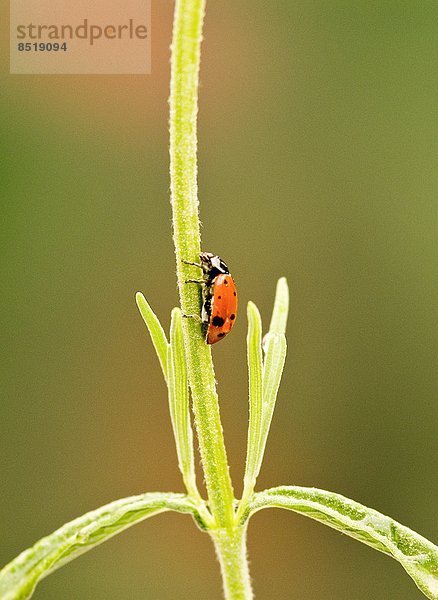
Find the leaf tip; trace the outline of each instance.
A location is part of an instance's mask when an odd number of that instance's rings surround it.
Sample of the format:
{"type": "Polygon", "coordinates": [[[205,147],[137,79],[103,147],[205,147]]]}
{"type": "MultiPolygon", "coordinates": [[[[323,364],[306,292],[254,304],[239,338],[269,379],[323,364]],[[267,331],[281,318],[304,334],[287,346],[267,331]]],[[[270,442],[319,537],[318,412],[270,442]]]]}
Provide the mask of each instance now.
{"type": "Polygon", "coordinates": [[[247,334],[250,335],[254,327],[260,331],[259,335],[261,335],[261,328],[262,328],[261,317],[259,310],[257,306],[253,301],[249,301],[247,305],[247,316],[249,329],[247,334]]]}
{"type": "Polygon", "coordinates": [[[174,307],[171,312],[171,331],[175,326],[179,328],[180,328],[182,324],[182,313],[180,308],[178,307],[174,307]]]}
{"type": "Polygon", "coordinates": [[[285,332],[289,307],[289,290],[286,277],[281,277],[277,282],[274,306],[269,331],[272,333],[284,334],[285,332]]]}
{"type": "Polygon", "coordinates": [[[259,311],[257,306],[254,302],[250,300],[247,304],[247,313],[258,313],[259,311]]]}
{"type": "Polygon", "coordinates": [[[147,305],[147,301],[145,297],[142,292],[137,291],[135,295],[135,301],[138,307],[140,308],[140,305],[146,303],[147,305]]]}
{"type": "Polygon", "coordinates": [[[287,279],[285,276],[278,278],[277,285],[277,294],[279,294],[284,298],[289,298],[289,288],[288,284],[287,279]]]}

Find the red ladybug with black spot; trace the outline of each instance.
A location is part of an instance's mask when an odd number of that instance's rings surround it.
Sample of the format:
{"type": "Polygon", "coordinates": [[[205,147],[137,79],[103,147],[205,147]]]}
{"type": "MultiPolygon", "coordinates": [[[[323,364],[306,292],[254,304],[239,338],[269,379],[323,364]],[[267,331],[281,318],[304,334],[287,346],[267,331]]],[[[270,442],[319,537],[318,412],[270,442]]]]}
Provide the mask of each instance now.
{"type": "Polygon", "coordinates": [[[206,343],[211,345],[217,343],[227,335],[231,330],[234,324],[237,314],[238,301],[237,296],[237,292],[234,280],[230,273],[227,265],[219,256],[209,252],[202,252],[200,255],[200,264],[183,261],[189,264],[201,268],[203,273],[203,280],[189,280],[185,283],[198,283],[203,285],[203,304],[201,317],[204,325],[206,336],[206,343]]]}

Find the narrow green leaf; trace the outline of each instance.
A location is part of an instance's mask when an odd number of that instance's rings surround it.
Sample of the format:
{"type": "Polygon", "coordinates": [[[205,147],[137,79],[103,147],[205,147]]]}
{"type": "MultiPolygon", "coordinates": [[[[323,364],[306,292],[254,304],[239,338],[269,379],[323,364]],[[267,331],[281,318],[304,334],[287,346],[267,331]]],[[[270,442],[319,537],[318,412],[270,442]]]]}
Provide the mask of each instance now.
{"type": "Polygon", "coordinates": [[[182,327],[182,316],[180,308],[174,308],[171,315],[170,344],[168,351],[168,377],[169,407],[177,451],[179,468],[182,474],[185,485],[189,494],[199,500],[200,496],[196,483],[195,463],[193,445],[193,434],[191,425],[189,405],[189,388],[182,327]]]}
{"type": "Polygon", "coordinates": [[[264,336],[263,343],[264,358],[263,363],[263,415],[262,420],[259,452],[260,456],[260,464],[263,457],[275,407],[278,391],[285,362],[287,348],[285,334],[288,313],[289,299],[288,288],[286,278],[279,278],[277,285],[273,311],[271,319],[269,332],[264,336]]]}
{"type": "Polygon", "coordinates": [[[274,307],[271,319],[269,331],[270,333],[285,334],[289,305],[289,293],[287,281],[285,277],[283,277],[278,280],[276,288],[276,294],[274,303],[274,307]]]}
{"type": "Polygon", "coordinates": [[[261,332],[262,327],[260,315],[257,308],[251,301],[248,305],[248,327],[247,346],[249,377],[250,401],[250,420],[248,436],[247,459],[244,481],[244,489],[236,517],[238,521],[247,508],[248,500],[252,493],[262,464],[264,454],[286,356],[286,339],[284,334],[287,320],[289,299],[287,282],[285,278],[280,278],[277,284],[273,311],[269,331],[263,340],[264,361],[262,355],[261,332]]]}
{"type": "Polygon", "coordinates": [[[92,511],[66,524],[48,536],[40,540],[32,547],[23,552],[0,571],[0,599],[5,600],[24,600],[31,597],[38,582],[58,568],[136,523],[156,514],[171,510],[183,513],[190,513],[196,517],[197,512],[191,499],[182,494],[164,493],[147,493],[118,500],[92,511]]]}
{"type": "Polygon", "coordinates": [[[167,354],[168,342],[164,331],[157,317],[151,308],[143,294],[141,292],[137,292],[136,297],[136,302],[142,317],[148,329],[155,349],[158,357],[165,380],[167,381],[167,354]]]}
{"type": "Polygon", "coordinates": [[[285,362],[287,346],[284,334],[269,333],[265,336],[264,345],[265,354],[263,368],[263,417],[262,438],[264,433],[268,434],[274,410],[282,374],[285,362]]]}
{"type": "Polygon", "coordinates": [[[278,391],[285,362],[287,348],[285,334],[284,336],[287,321],[289,301],[289,296],[286,278],[279,278],[276,289],[276,294],[269,332],[266,335],[263,340],[264,359],[263,364],[263,414],[259,453],[262,459],[264,453],[275,406],[278,391]]]}
{"type": "Polygon", "coordinates": [[[246,465],[244,480],[244,489],[241,504],[242,508],[253,491],[260,468],[262,457],[259,453],[263,411],[263,400],[262,393],[263,387],[262,374],[263,370],[262,357],[262,323],[259,311],[254,303],[249,302],[247,308],[248,323],[247,346],[247,357],[249,377],[249,422],[246,465]]]}
{"type": "Polygon", "coordinates": [[[277,507],[293,510],[325,524],[378,550],[389,555],[398,560],[425,596],[432,600],[438,600],[438,547],[423,537],[389,517],[338,494],[318,489],[293,486],[286,486],[270,489],[255,494],[245,518],[262,508],[277,507]]]}

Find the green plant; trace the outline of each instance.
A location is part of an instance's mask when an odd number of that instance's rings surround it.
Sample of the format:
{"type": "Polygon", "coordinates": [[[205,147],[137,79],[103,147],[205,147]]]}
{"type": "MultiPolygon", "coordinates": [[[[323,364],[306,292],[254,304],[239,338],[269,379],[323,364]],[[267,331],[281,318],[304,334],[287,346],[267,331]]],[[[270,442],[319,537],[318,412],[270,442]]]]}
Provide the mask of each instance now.
{"type": "Polygon", "coordinates": [[[168,388],[170,413],[175,437],[179,467],[188,494],[148,493],[116,501],[89,513],[65,525],[21,554],[0,572],[0,597],[5,600],[30,597],[39,581],[57,568],[130,526],[155,514],[171,510],[191,514],[198,526],[212,537],[221,566],[226,598],[237,600],[252,598],[246,551],[246,532],[250,516],[262,508],[279,507],[302,513],[397,559],[427,597],[438,600],[438,547],[390,518],[337,494],[313,488],[287,486],[253,492],[262,461],[286,354],[285,330],[288,308],[288,290],[285,278],[279,279],[269,331],[262,341],[262,325],[259,311],[251,301],[247,308],[248,324],[247,347],[250,416],[243,496],[240,501],[234,499],[223,436],[210,347],[205,344],[199,323],[193,319],[183,319],[181,314],[199,314],[201,298],[198,288],[183,283],[193,275],[193,267],[182,262],[197,260],[200,248],[196,175],[196,133],[197,93],[201,35],[205,0],[177,0],[172,51],[172,80],[170,110],[172,203],[177,272],[182,311],[178,308],[173,308],[169,339],[143,295],[137,294],[137,304],[153,341],[168,388]],[[190,412],[190,397],[196,426],[208,498],[204,500],[197,489],[190,412]]]}

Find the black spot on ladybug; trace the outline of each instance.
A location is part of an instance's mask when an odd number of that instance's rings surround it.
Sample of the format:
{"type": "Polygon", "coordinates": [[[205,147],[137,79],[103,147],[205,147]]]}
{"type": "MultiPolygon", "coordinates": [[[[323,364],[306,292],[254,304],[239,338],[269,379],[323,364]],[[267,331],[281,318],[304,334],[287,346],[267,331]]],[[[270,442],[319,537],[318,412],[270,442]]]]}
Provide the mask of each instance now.
{"type": "Polygon", "coordinates": [[[235,314],[231,314],[230,316],[230,320],[234,320],[235,318],[235,314]]]}
{"type": "Polygon", "coordinates": [[[225,277],[224,282],[224,283],[227,287],[228,284],[228,281],[225,277]]]}
{"type": "Polygon", "coordinates": [[[236,290],[235,292],[234,290],[233,295],[236,296],[237,294],[236,290]]]}
{"type": "Polygon", "coordinates": [[[220,294],[217,298],[220,300],[221,298],[220,294]]]}
{"type": "Polygon", "coordinates": [[[225,336],[225,333],[223,332],[220,333],[219,334],[218,332],[217,337],[221,338],[225,336]]]}
{"type": "Polygon", "coordinates": [[[216,327],[222,327],[224,324],[224,320],[222,317],[218,316],[214,316],[212,320],[212,325],[216,327]]]}

